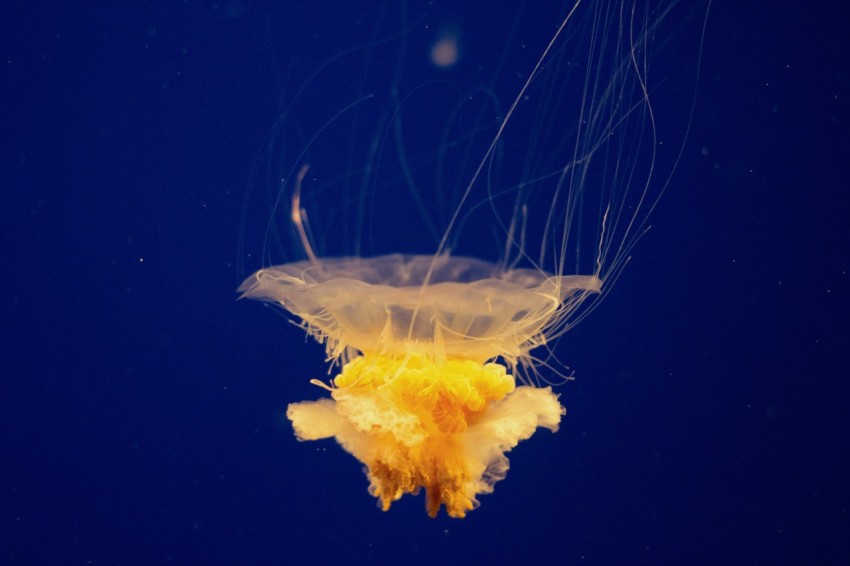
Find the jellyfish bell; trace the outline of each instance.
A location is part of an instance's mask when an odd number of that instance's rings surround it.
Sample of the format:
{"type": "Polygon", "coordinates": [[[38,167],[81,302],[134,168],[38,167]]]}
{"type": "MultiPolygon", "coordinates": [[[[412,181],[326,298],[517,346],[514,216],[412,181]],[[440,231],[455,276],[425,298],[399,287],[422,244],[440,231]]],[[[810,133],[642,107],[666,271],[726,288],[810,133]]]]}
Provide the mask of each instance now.
{"type": "MultiPolygon", "coordinates": [[[[559,338],[590,311],[619,275],[678,161],[684,142],[680,136],[659,180],[660,141],[650,95],[657,86],[648,73],[659,25],[669,16],[670,5],[654,6],[637,2],[577,2],[568,8],[519,81],[501,92],[494,82],[479,99],[467,94],[440,119],[429,115],[417,129],[424,132],[440,121],[438,151],[415,153],[404,144],[416,95],[445,81],[427,82],[400,97],[401,77],[395,76],[388,90],[391,112],[375,117],[374,134],[365,144],[353,136],[328,135],[351,115],[354,133],[370,122],[343,105],[297,153],[277,196],[264,238],[264,252],[283,242],[295,243],[302,257],[281,263],[268,261],[239,286],[241,296],[281,306],[327,349],[328,358],[342,368],[328,383],[312,380],[325,390],[321,399],[291,404],[286,412],[300,441],[333,438],[365,465],[372,493],[385,511],[401,496],[425,490],[427,514],[435,517],[443,506],[451,517],[464,517],[509,469],[506,453],[541,427],[556,431],[565,411],[553,389],[516,376],[520,369],[536,370],[541,349],[548,360],[559,338]],[[306,158],[322,156],[320,139],[345,139],[354,144],[338,184],[307,177],[306,158]],[[426,253],[394,249],[409,238],[423,238],[432,242],[426,253]],[[289,203],[288,238],[273,230],[283,202],[289,203]],[[426,172],[454,178],[425,191],[426,172]],[[348,253],[336,253],[340,242],[355,242],[348,253]]],[[[463,73],[464,55],[450,71],[463,73]]],[[[380,41],[366,44],[369,51],[386,46],[380,41]]],[[[298,113],[289,111],[281,123],[298,113]]]]}
{"type": "Polygon", "coordinates": [[[482,362],[500,357],[514,367],[518,360],[527,360],[531,350],[545,343],[546,331],[563,311],[581,303],[588,294],[601,292],[602,281],[595,275],[548,275],[538,270],[522,268],[510,269],[473,258],[444,255],[436,256],[391,254],[372,258],[346,257],[313,259],[265,268],[252,275],[239,289],[243,296],[279,304],[302,321],[307,332],[326,345],[329,358],[349,360],[359,352],[396,358],[415,352],[440,362],[450,359],[467,359],[482,362]]]}

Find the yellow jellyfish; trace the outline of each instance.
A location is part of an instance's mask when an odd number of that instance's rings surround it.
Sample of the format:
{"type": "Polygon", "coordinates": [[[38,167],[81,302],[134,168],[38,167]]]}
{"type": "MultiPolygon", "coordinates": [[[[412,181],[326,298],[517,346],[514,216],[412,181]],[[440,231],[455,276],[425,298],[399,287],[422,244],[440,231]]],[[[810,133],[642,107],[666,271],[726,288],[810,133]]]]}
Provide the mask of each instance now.
{"type": "Polygon", "coordinates": [[[550,387],[516,386],[514,377],[496,359],[515,360],[528,356],[529,350],[546,341],[545,333],[566,305],[580,303],[587,294],[601,291],[601,281],[595,276],[552,276],[526,269],[506,269],[474,258],[388,255],[372,258],[343,258],[315,259],[268,268],[257,272],[240,287],[243,296],[278,303],[302,320],[307,333],[326,343],[329,356],[347,360],[329,390],[331,398],[292,404],[286,413],[301,441],[334,437],[348,451],[367,466],[371,494],[380,499],[384,510],[403,495],[425,488],[428,514],[435,517],[443,504],[451,517],[462,517],[477,505],[477,495],[492,491],[493,484],[504,477],[509,465],[504,454],[540,427],[556,430],[564,410],[550,387]]]}
{"type": "MultiPolygon", "coordinates": [[[[432,254],[321,257],[315,253],[300,196],[307,168],[302,166],[291,195],[291,221],[306,259],[260,269],[239,286],[240,296],[276,304],[293,315],[308,334],[326,345],[327,356],[342,368],[329,382],[311,381],[325,390],[321,399],[290,404],[286,413],[299,441],[334,439],[365,466],[370,491],[385,511],[404,495],[425,491],[426,511],[434,518],[444,506],[448,516],[462,518],[508,473],[507,452],[542,427],[556,432],[565,411],[552,387],[516,377],[519,369],[536,370],[535,350],[548,348],[582,317],[617,277],[669,177],[657,182],[653,179],[657,143],[645,72],[651,36],[662,14],[617,4],[593,10],[589,21],[610,26],[606,32],[596,29],[585,55],[586,70],[577,83],[584,92],[584,105],[574,111],[578,125],[557,149],[565,155],[558,166],[540,170],[534,181],[504,189],[514,195],[508,222],[502,224],[506,244],[497,263],[451,253],[451,242],[469,208],[472,194],[531,85],[558,69],[564,47],[557,43],[580,6],[575,3],[508,108],[432,254]],[[529,251],[530,199],[535,190],[546,202],[534,255],[529,251]],[[637,139],[649,139],[645,147],[624,149],[633,139],[620,133],[639,124],[637,139]],[[603,85],[598,75],[604,58],[611,76],[603,85]],[[587,182],[593,175],[603,186],[590,195],[587,182]],[[579,215],[590,209],[596,218],[580,222],[579,215]],[[649,162],[642,174],[636,164],[642,156],[649,162]],[[588,252],[578,259],[572,245],[588,252]]],[[[495,199],[489,186],[485,203],[495,199]]]]}

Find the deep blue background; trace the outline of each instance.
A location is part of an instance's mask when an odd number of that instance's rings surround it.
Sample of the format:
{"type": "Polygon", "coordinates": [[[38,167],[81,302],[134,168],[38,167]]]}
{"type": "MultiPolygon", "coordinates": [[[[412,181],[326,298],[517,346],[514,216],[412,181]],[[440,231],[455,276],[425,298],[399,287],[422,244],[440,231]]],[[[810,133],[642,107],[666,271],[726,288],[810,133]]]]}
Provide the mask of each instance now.
{"type": "MultiPolygon", "coordinates": [[[[351,46],[357,31],[379,11],[378,5],[222,2],[6,2],[0,10],[0,223],[3,269],[0,320],[0,563],[388,563],[653,563],[842,563],[850,558],[850,328],[850,211],[847,175],[850,152],[850,48],[839,2],[804,5],[718,1],[711,6],[695,119],[682,163],[619,285],[594,314],[563,341],[566,356],[581,378],[560,389],[569,413],[556,436],[542,432],[513,452],[511,472],[466,520],[427,519],[421,497],[401,500],[388,514],[376,510],[358,463],[332,444],[298,444],[283,416],[287,402],[318,396],[306,379],[324,376],[323,351],[272,311],[234,300],[243,196],[267,181],[251,177],[252,165],[278,115],[285,85],[297,85],[300,72],[351,46]]],[[[472,4],[450,13],[462,26],[487,25],[492,4],[472,4]]],[[[493,46],[468,33],[472,54],[493,46]]],[[[267,214],[246,217],[250,226],[267,222],[267,214]]],[[[339,104],[314,93],[317,106],[339,104]]],[[[426,11],[438,21],[440,3],[426,11]]],[[[421,6],[410,4],[411,21],[421,6]]]]}

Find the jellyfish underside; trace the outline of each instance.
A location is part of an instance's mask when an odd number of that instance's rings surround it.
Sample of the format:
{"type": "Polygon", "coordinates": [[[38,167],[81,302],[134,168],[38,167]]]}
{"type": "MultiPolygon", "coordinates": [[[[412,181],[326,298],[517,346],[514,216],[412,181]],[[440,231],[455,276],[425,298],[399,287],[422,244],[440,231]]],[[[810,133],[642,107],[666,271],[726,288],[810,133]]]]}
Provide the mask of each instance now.
{"type": "Polygon", "coordinates": [[[444,505],[449,516],[462,517],[478,505],[477,495],[491,493],[496,482],[504,478],[509,465],[505,453],[543,426],[555,432],[565,411],[550,387],[518,386],[509,369],[526,360],[531,349],[546,343],[547,332],[567,311],[576,308],[587,296],[601,292],[602,281],[596,276],[551,276],[536,270],[506,268],[475,259],[449,256],[412,256],[392,255],[369,258],[324,258],[275,266],[257,271],[240,286],[242,296],[278,304],[296,316],[311,335],[326,344],[329,357],[343,361],[342,372],[331,381],[330,398],[291,404],[287,412],[299,441],[332,438],[365,465],[372,493],[385,511],[404,494],[426,489],[426,510],[433,518],[444,505]]]}

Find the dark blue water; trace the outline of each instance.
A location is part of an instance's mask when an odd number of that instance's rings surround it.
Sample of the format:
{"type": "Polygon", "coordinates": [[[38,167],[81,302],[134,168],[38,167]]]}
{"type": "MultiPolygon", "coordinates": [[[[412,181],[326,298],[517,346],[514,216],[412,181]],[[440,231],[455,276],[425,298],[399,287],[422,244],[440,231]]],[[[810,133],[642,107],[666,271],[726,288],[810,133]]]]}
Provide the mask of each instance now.
{"type": "MultiPolygon", "coordinates": [[[[850,203],[846,173],[850,144],[850,50],[839,2],[770,8],[715,1],[710,10],[690,135],[677,171],[619,283],[597,310],[558,346],[578,378],[558,389],[568,412],[557,435],[542,431],[513,451],[509,476],[465,520],[426,517],[422,498],[407,497],[382,514],[367,491],[360,464],[331,442],[298,444],[284,415],[287,403],[322,395],[307,379],[327,377],[323,349],[271,309],[235,299],[235,287],[247,272],[291,252],[290,231],[276,224],[267,247],[262,243],[279,180],[296,167],[299,152],[328,118],[365,94],[377,94],[343,116],[371,133],[394,101],[385,94],[394,84],[415,110],[417,87],[430,81],[512,88],[478,76],[472,61],[528,70],[564,11],[554,3],[529,3],[522,12],[474,3],[465,6],[326,3],[223,2],[77,3],[6,3],[0,10],[0,171],[3,284],[0,312],[0,562],[12,564],[301,563],[804,564],[845,562],[850,556],[850,362],[850,203]],[[400,71],[382,41],[415,48],[445,22],[461,29],[468,71],[442,80],[427,63],[400,71]],[[340,66],[331,74],[311,74],[332,59],[340,66]],[[275,126],[297,96],[298,112],[275,126]]],[[[660,74],[671,79],[655,93],[659,118],[688,116],[694,83],[676,83],[677,68],[692,78],[705,6],[683,12],[660,74]]],[[[326,183],[314,185],[331,225],[357,206],[332,187],[365,159],[359,141],[330,132],[309,156],[315,163],[340,163],[326,183]]],[[[400,244],[420,252],[431,241],[426,227],[389,242],[380,226],[405,224],[390,203],[369,212],[363,254],[400,244]]],[[[431,131],[412,133],[410,155],[428,156],[431,131]]],[[[475,231],[491,243],[490,225],[475,231]]],[[[318,237],[328,247],[349,243],[318,237]]]]}

